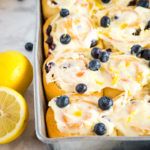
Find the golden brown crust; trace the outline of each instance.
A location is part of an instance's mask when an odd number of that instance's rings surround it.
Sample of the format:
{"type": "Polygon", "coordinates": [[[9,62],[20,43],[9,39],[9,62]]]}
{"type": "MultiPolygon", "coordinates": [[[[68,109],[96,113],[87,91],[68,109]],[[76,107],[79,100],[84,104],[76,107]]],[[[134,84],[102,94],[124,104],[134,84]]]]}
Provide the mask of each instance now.
{"type": "Polygon", "coordinates": [[[47,126],[48,136],[53,138],[64,137],[78,136],[80,135],[75,135],[63,133],[59,131],[58,127],[57,129],[57,124],[54,117],[54,113],[52,109],[50,108],[48,108],[46,115],[46,122],[47,126]]]}
{"type": "Polygon", "coordinates": [[[48,37],[48,35],[46,33],[48,27],[51,23],[54,18],[55,17],[51,17],[47,19],[44,24],[43,29],[44,43],[44,49],[45,57],[47,58],[48,57],[48,53],[49,49],[48,44],[47,45],[46,41],[48,37]]]}
{"type": "Polygon", "coordinates": [[[49,63],[52,58],[52,56],[48,58],[47,58],[43,66],[43,83],[45,91],[45,92],[48,102],[51,98],[59,96],[64,94],[64,91],[61,89],[60,88],[55,82],[47,83],[46,80],[46,75],[45,66],[48,61],[49,63]]]}
{"type": "Polygon", "coordinates": [[[58,130],[56,122],[54,117],[54,113],[52,109],[50,108],[48,108],[46,115],[46,121],[48,133],[49,138],[50,137],[64,137],[64,133],[62,133],[58,130]]]}
{"type": "Polygon", "coordinates": [[[112,98],[116,98],[120,96],[120,95],[124,93],[124,91],[119,90],[107,87],[108,88],[104,88],[103,91],[103,96],[106,96],[112,98]]]}
{"type": "Polygon", "coordinates": [[[44,19],[46,19],[50,17],[55,16],[59,13],[59,9],[56,5],[56,7],[52,7],[49,5],[48,4],[48,0],[42,0],[42,7],[43,11],[44,19]]]}

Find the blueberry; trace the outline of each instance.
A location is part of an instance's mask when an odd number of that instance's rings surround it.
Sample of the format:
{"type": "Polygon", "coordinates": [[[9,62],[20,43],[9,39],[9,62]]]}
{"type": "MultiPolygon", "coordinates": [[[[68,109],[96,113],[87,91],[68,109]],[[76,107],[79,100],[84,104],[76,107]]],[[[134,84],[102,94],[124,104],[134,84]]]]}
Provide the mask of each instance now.
{"type": "Polygon", "coordinates": [[[81,83],[76,86],[76,91],[81,94],[85,93],[87,90],[87,86],[85,84],[81,83]]]}
{"type": "Polygon", "coordinates": [[[105,63],[106,62],[110,59],[109,58],[110,53],[106,51],[103,51],[101,54],[100,58],[99,58],[101,62],[105,63]]]}
{"type": "Polygon", "coordinates": [[[140,27],[139,29],[136,29],[134,33],[131,34],[135,36],[136,36],[140,35],[141,31],[140,27]]]}
{"type": "Polygon", "coordinates": [[[32,51],[33,49],[33,43],[29,42],[28,41],[25,45],[25,49],[28,51],[32,51]]]}
{"type": "Polygon", "coordinates": [[[98,59],[100,57],[101,53],[101,49],[97,47],[96,47],[92,49],[91,52],[91,56],[96,59],[98,59]]]}
{"type": "Polygon", "coordinates": [[[56,101],[56,105],[61,108],[65,107],[70,103],[69,98],[68,96],[61,96],[57,98],[56,101]]]}
{"type": "Polygon", "coordinates": [[[98,100],[98,105],[102,110],[106,110],[110,109],[113,105],[113,100],[111,98],[104,96],[102,97],[98,100]]]}
{"type": "Polygon", "coordinates": [[[98,41],[96,40],[92,40],[91,43],[90,48],[95,47],[97,45],[98,41]]]}
{"type": "Polygon", "coordinates": [[[149,20],[145,28],[145,30],[150,29],[150,20],[149,20]]]}
{"type": "Polygon", "coordinates": [[[58,3],[53,0],[52,3],[52,4],[57,5],[58,3]]]}
{"type": "Polygon", "coordinates": [[[100,0],[104,3],[109,3],[111,1],[109,0],[100,0]]]}
{"type": "Polygon", "coordinates": [[[48,36],[47,41],[46,39],[46,43],[47,43],[49,47],[53,44],[53,37],[52,36],[48,36]]]}
{"type": "Polygon", "coordinates": [[[133,0],[129,2],[128,6],[135,6],[136,4],[136,0],[133,0]]]}
{"type": "Polygon", "coordinates": [[[133,45],[131,48],[131,54],[138,56],[140,53],[142,49],[142,47],[141,46],[137,44],[138,45],[133,45]]]}
{"type": "Polygon", "coordinates": [[[110,54],[112,51],[109,47],[108,49],[105,50],[110,54]]]}
{"type": "Polygon", "coordinates": [[[140,0],[137,2],[137,6],[139,6],[147,8],[149,7],[149,0],[140,0]]]}
{"type": "Polygon", "coordinates": [[[53,44],[50,45],[50,48],[51,50],[55,50],[56,46],[57,45],[53,43],[53,44]]]}
{"type": "Polygon", "coordinates": [[[52,27],[53,26],[49,25],[46,31],[46,34],[49,36],[52,30],[52,27]]]}
{"type": "Polygon", "coordinates": [[[141,52],[141,58],[144,58],[146,60],[150,60],[150,49],[143,49],[141,52]]]}
{"type": "Polygon", "coordinates": [[[62,36],[61,34],[60,41],[62,44],[69,44],[71,40],[71,39],[70,35],[66,34],[63,34],[62,36]]]}
{"type": "Polygon", "coordinates": [[[119,17],[115,15],[114,18],[115,20],[119,19],[119,17]]]}
{"type": "Polygon", "coordinates": [[[45,64],[45,69],[46,73],[50,73],[49,72],[53,65],[54,67],[55,63],[54,62],[50,62],[47,64],[45,64]]]}
{"type": "Polygon", "coordinates": [[[95,60],[91,60],[89,63],[89,69],[93,71],[98,71],[101,66],[100,61],[97,59],[93,59],[95,60]]]}
{"type": "Polygon", "coordinates": [[[109,27],[110,23],[111,22],[109,17],[108,16],[104,16],[101,18],[100,25],[105,28],[109,27]]]}
{"type": "Polygon", "coordinates": [[[70,14],[68,9],[61,9],[60,14],[61,17],[66,17],[70,14]]]}
{"type": "Polygon", "coordinates": [[[94,132],[98,135],[104,135],[105,134],[107,130],[105,124],[101,123],[97,123],[94,127],[94,132]]]}

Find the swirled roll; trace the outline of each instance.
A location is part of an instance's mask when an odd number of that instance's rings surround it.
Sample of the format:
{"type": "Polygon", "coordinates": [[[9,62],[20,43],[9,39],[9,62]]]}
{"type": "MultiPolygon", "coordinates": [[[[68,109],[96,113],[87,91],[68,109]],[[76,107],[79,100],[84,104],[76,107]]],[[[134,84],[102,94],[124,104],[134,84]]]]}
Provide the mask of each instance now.
{"type": "Polygon", "coordinates": [[[88,89],[84,92],[87,94],[98,92],[107,87],[125,91],[130,95],[134,95],[145,85],[149,83],[150,79],[150,71],[148,66],[148,62],[143,59],[140,59],[134,56],[128,55],[117,55],[111,54],[108,62],[104,63],[101,63],[101,66],[99,70],[95,71],[90,70],[88,66],[90,59],[91,61],[91,57],[89,54],[91,50],[85,49],[83,49],[76,51],[72,50],[68,50],[61,52],[57,53],[54,57],[49,57],[44,64],[43,69],[43,78],[44,86],[48,100],[53,97],[61,95],[67,92],[72,93],[76,93],[76,86],[81,83],[85,84],[88,89]]]}

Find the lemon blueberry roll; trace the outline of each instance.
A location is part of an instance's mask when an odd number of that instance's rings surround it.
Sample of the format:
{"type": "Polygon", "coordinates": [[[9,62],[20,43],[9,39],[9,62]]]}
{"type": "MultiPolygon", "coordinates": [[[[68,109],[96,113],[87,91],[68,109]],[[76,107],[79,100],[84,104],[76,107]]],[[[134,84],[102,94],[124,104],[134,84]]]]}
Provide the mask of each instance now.
{"type": "Polygon", "coordinates": [[[48,102],[48,109],[46,115],[46,123],[49,137],[91,136],[146,136],[150,135],[150,113],[149,109],[150,101],[150,8],[150,0],[74,0],[70,1],[66,0],[43,0],[43,9],[46,20],[43,28],[44,42],[44,50],[46,59],[43,65],[43,82],[46,98],[48,102]]]}

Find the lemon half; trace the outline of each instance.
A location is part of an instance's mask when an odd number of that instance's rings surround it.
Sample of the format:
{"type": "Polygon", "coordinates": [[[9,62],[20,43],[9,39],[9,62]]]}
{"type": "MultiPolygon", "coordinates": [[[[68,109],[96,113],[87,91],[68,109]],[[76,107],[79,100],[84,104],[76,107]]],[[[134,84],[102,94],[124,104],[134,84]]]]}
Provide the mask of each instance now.
{"type": "Polygon", "coordinates": [[[19,136],[21,135],[25,128],[27,123],[28,117],[28,109],[27,104],[25,100],[20,94],[13,90],[9,88],[4,87],[0,87],[0,144],[5,144],[10,142],[14,140],[19,136]]]}

